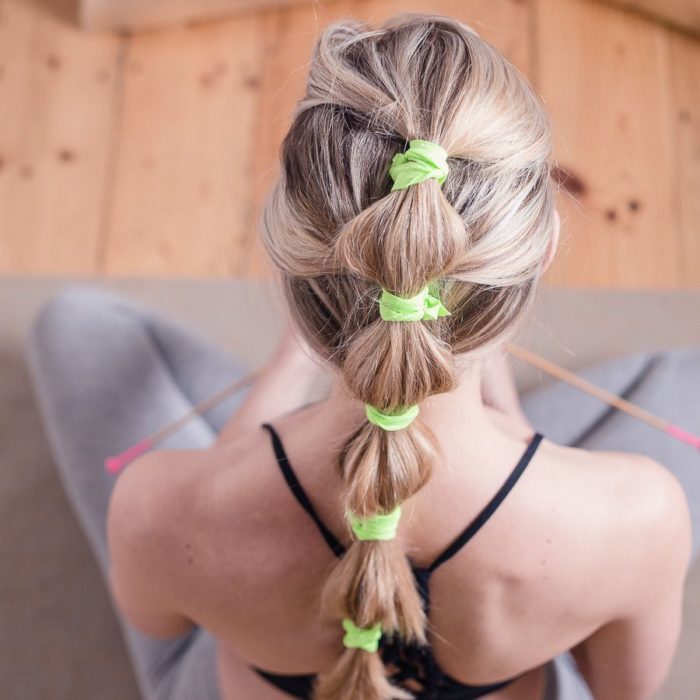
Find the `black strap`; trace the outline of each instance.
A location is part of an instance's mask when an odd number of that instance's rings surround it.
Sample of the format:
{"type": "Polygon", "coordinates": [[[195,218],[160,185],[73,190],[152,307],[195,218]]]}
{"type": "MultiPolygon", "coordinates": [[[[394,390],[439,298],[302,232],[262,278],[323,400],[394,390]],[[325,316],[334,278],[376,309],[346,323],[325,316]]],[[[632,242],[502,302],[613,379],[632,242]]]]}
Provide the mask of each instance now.
{"type": "MultiPolygon", "coordinates": [[[[506,497],[522,474],[534,455],[543,437],[542,433],[536,432],[515,467],[497,493],[474,519],[437,558],[426,570],[431,573],[439,566],[457,553],[479,530],[487,521],[506,497]]],[[[263,422],[262,427],[266,428],[271,435],[273,448],[279,466],[290,489],[300,504],[315,522],[321,534],[336,556],[341,556],[346,552],[345,548],[325,525],[316,512],[292,468],[279,436],[271,424],[263,422]]]]}
{"type": "Polygon", "coordinates": [[[536,432],[527,447],[514,469],[501,487],[491,500],[467,527],[442,553],[428,568],[431,573],[440,565],[456,554],[478,531],[495,511],[511,490],[529,463],[543,438],[542,434],[536,432]]]}
{"type": "Polygon", "coordinates": [[[313,519],[322,535],[336,556],[340,556],[346,552],[345,548],[335,537],[320,519],[292,468],[289,460],[278,434],[271,424],[263,422],[262,426],[268,430],[271,436],[273,448],[278,463],[286,481],[290,489],[300,504],[313,519]]]}

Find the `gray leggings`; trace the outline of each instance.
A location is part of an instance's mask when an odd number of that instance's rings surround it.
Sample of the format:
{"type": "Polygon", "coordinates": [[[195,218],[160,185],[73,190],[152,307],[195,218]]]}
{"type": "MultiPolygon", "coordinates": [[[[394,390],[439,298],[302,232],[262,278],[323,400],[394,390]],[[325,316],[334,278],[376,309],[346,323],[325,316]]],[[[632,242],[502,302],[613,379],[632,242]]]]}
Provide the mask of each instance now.
{"type": "MultiPolygon", "coordinates": [[[[114,479],[102,469],[104,457],[118,453],[240,377],[247,370],[232,355],[180,321],[92,284],[75,284],[54,295],[41,309],[30,330],[25,351],[42,418],[63,485],[106,581],[108,565],[104,519],[114,479]]],[[[647,454],[670,468],[683,483],[691,507],[694,533],[694,549],[697,553],[700,512],[700,470],[696,451],[560,382],[552,381],[522,396],[523,407],[534,426],[554,442],[595,450],[620,450],[647,454]]],[[[694,432],[700,432],[700,412],[695,410],[700,382],[700,349],[682,348],[658,353],[642,353],[614,359],[579,372],[582,376],[694,432]]],[[[221,700],[216,678],[214,638],[203,628],[169,641],[150,639],[136,630],[116,611],[144,700],[221,700]]],[[[245,395],[245,390],[198,418],[157,446],[163,449],[206,449],[245,395]]],[[[546,700],[592,700],[568,651],[549,663],[546,700]]]]}

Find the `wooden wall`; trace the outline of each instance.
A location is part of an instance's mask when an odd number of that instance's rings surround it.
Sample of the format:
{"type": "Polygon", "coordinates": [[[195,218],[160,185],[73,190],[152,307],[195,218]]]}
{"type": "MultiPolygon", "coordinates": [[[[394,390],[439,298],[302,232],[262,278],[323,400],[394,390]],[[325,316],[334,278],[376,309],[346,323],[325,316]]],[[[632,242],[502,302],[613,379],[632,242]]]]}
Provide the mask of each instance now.
{"type": "Polygon", "coordinates": [[[653,19],[660,20],[676,27],[696,34],[700,33],[700,0],[604,0],[616,6],[630,9],[641,13],[653,19]]]}
{"type": "Polygon", "coordinates": [[[266,274],[255,228],[260,202],[275,173],[277,150],[303,86],[312,44],[318,31],[332,19],[349,14],[377,20],[402,10],[433,11],[469,21],[530,77],[543,96],[557,126],[557,159],[568,180],[561,201],[565,235],[548,280],[562,286],[629,288],[697,287],[700,279],[700,44],[690,37],[631,13],[586,0],[343,0],[331,3],[307,2],[291,7],[244,13],[225,20],[139,34],[83,33],[64,21],[49,0],[0,0],[0,235],[0,273],[217,276],[266,274]]]}
{"type": "MultiPolygon", "coordinates": [[[[188,20],[218,17],[238,11],[301,4],[305,0],[79,0],[79,18],[83,26],[92,29],[144,28],[170,25],[188,20]]],[[[602,0],[617,6],[627,8],[691,32],[700,33],[700,0],[602,0]]]]}
{"type": "Polygon", "coordinates": [[[183,21],[222,17],[233,12],[288,6],[300,3],[300,0],[80,0],[78,17],[82,25],[90,29],[146,28],[170,25],[183,21]]]}

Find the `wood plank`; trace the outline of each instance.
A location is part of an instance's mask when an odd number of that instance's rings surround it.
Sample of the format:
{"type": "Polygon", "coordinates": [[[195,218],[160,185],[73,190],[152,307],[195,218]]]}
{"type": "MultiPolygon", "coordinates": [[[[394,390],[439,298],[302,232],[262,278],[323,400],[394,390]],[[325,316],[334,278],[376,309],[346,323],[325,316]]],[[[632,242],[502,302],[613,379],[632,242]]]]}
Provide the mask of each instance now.
{"type": "Polygon", "coordinates": [[[253,167],[257,157],[253,135],[257,118],[264,45],[264,15],[254,14],[215,24],[131,37],[125,71],[122,128],[108,238],[102,268],[106,274],[185,275],[230,275],[235,269],[241,239],[254,224],[251,202],[253,167]]]}
{"type": "MultiPolygon", "coordinates": [[[[462,0],[366,0],[333,3],[324,8],[300,6],[270,13],[268,27],[264,34],[267,38],[266,62],[258,123],[255,201],[256,221],[259,216],[263,198],[277,173],[279,145],[289,127],[294,106],[303,93],[311,51],[317,35],[331,21],[339,17],[351,15],[377,24],[390,16],[402,11],[424,12],[451,16],[471,24],[486,39],[490,41],[510,59],[521,71],[528,73],[531,69],[531,44],[529,32],[531,13],[531,5],[511,0],[471,0],[467,3],[462,0]]],[[[257,228],[251,228],[245,243],[244,267],[253,277],[269,274],[259,241],[257,228]]]]}
{"type": "Polygon", "coordinates": [[[662,21],[676,27],[696,34],[700,33],[700,0],[603,0],[617,6],[637,11],[653,19],[662,21]]]}
{"type": "Polygon", "coordinates": [[[120,38],[106,35],[85,35],[34,3],[10,0],[0,3],[0,125],[0,271],[14,273],[91,274],[95,272],[112,143],[115,95],[119,82],[120,38]]]}
{"type": "Polygon", "coordinates": [[[271,271],[260,241],[259,222],[263,201],[278,174],[279,164],[279,149],[291,123],[292,114],[296,104],[303,95],[308,74],[308,65],[316,39],[321,30],[331,22],[343,16],[357,16],[362,5],[356,0],[336,1],[325,7],[300,5],[267,13],[265,32],[265,62],[255,135],[256,151],[257,156],[253,165],[254,178],[253,201],[255,225],[250,227],[242,243],[239,270],[253,277],[269,276],[271,271]]]}
{"type": "Polygon", "coordinates": [[[671,56],[673,71],[673,113],[675,124],[678,182],[678,202],[681,236],[681,249],[680,264],[683,287],[700,287],[700,42],[675,33],[671,38],[671,56]]]}
{"type": "Polygon", "coordinates": [[[80,0],[79,14],[82,25],[90,29],[112,30],[117,29],[139,29],[167,25],[174,25],[220,17],[243,11],[256,11],[302,3],[310,4],[310,0],[80,0]]]}
{"type": "MultiPolygon", "coordinates": [[[[80,22],[89,29],[137,29],[214,18],[241,11],[250,11],[295,4],[312,5],[311,0],[80,0],[80,22]]],[[[646,16],[695,33],[700,33],[700,0],[602,0],[610,4],[639,12],[646,16]]],[[[333,0],[323,0],[327,4],[333,0]]],[[[461,1],[460,6],[468,4],[461,1]]]]}
{"type": "Polygon", "coordinates": [[[549,274],[550,283],[571,286],[650,287],[697,286],[700,267],[698,224],[700,217],[698,43],[627,13],[581,0],[537,1],[538,40],[534,54],[529,37],[531,3],[508,1],[349,0],[239,16],[227,22],[135,37],[129,42],[120,147],[116,164],[117,177],[103,251],[99,248],[115,113],[113,102],[119,77],[120,38],[80,34],[31,2],[0,0],[0,99],[14,107],[0,111],[0,269],[11,272],[219,275],[268,275],[259,246],[258,218],[261,200],[277,170],[277,151],[305,82],[311,48],[320,29],[338,16],[353,15],[376,21],[402,10],[434,12],[468,20],[528,75],[537,62],[536,83],[546,99],[559,133],[558,156],[585,190],[579,199],[562,202],[565,231],[561,251],[549,274]],[[236,152],[233,135],[246,135],[236,152]]]}
{"type": "Polygon", "coordinates": [[[549,282],[564,286],[586,286],[620,288],[676,287],[681,285],[679,216],[676,205],[677,179],[670,85],[669,31],[634,15],[582,0],[537,0],[538,49],[539,53],[537,81],[558,129],[557,156],[561,165],[572,173],[579,197],[560,199],[564,234],[560,251],[547,276],[549,282]]]}

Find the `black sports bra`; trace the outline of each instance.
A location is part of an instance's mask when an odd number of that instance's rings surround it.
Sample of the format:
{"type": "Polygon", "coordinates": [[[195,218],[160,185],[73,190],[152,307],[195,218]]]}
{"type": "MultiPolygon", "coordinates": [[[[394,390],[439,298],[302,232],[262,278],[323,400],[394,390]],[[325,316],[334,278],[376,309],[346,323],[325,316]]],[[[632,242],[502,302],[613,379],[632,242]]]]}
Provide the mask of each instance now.
{"type": "MultiPolygon", "coordinates": [[[[432,654],[430,647],[405,643],[400,637],[382,636],[379,643],[379,651],[385,666],[393,666],[400,669],[388,677],[392,682],[400,686],[403,681],[411,681],[410,689],[418,700],[472,700],[489,694],[513,682],[523,674],[489,685],[468,685],[454,679],[441,670],[432,654]]],[[[536,431],[515,467],[499,490],[477,516],[453,542],[427,567],[411,567],[428,615],[430,607],[428,582],[435,569],[456,554],[478,531],[495,511],[516,483],[535,453],[544,435],[536,431]]],[[[315,522],[322,536],[336,556],[341,557],[346,550],[320,519],[293,470],[278,434],[271,424],[265,423],[261,426],[269,431],[278,464],[289,488],[300,504],[315,522]]],[[[280,689],[295,697],[307,700],[311,698],[315,674],[281,675],[253,667],[258,674],[280,689]]]]}

